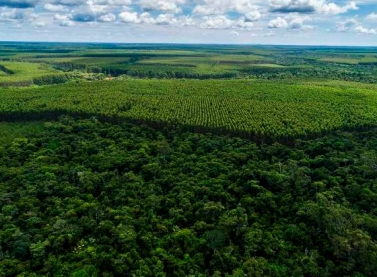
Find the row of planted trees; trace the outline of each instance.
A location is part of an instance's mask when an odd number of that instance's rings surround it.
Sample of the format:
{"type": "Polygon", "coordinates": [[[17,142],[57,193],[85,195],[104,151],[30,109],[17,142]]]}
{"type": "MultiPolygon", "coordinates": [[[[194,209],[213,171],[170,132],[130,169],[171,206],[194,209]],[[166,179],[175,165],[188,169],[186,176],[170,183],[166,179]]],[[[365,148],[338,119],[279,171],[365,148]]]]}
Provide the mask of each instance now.
{"type": "MultiPolygon", "coordinates": [[[[353,87],[343,88],[339,83],[321,85],[313,83],[290,84],[240,80],[234,81],[217,81],[213,80],[206,82],[195,80],[170,81],[146,80],[124,80],[119,81],[85,82],[29,89],[14,89],[5,91],[0,94],[0,111],[2,117],[14,120],[31,117],[46,118],[56,118],[62,114],[94,116],[110,120],[129,120],[160,125],[170,125],[185,126],[189,129],[222,133],[230,133],[259,139],[286,140],[316,136],[339,129],[356,130],[375,126],[377,103],[374,96],[373,87],[353,87]],[[356,89],[361,89],[360,93],[355,93],[356,89]]],[[[41,83],[47,83],[55,80],[53,76],[51,80],[41,78],[41,83]]]]}

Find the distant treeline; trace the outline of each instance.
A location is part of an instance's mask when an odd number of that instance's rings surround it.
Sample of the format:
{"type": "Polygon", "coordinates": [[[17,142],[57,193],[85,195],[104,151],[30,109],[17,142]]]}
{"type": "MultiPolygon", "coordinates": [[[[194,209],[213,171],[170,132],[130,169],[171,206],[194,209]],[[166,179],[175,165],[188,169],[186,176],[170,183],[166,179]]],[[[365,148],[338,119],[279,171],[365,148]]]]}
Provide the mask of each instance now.
{"type": "Polygon", "coordinates": [[[132,58],[127,64],[121,65],[112,64],[108,65],[92,65],[68,62],[52,64],[54,68],[68,72],[76,70],[91,73],[102,73],[116,77],[122,75],[127,75],[132,77],[141,78],[178,79],[182,78],[191,79],[222,79],[242,77],[254,77],[260,79],[276,79],[299,78],[323,78],[337,80],[356,81],[370,83],[377,83],[377,76],[373,73],[372,64],[355,66],[351,68],[347,66],[339,67],[306,67],[290,66],[284,67],[246,66],[236,71],[214,72],[210,72],[203,73],[199,72],[185,71],[178,67],[192,68],[196,65],[184,64],[177,64],[173,65],[161,64],[148,64],[142,69],[135,69],[131,66],[140,59],[132,58]],[[149,69],[148,66],[163,66],[162,70],[149,69]]]}
{"type": "Polygon", "coordinates": [[[245,69],[240,72],[250,76],[254,76],[260,79],[273,79],[302,78],[323,78],[337,80],[353,81],[371,83],[377,83],[377,76],[365,71],[361,68],[357,68],[353,70],[349,70],[348,68],[344,68],[334,69],[333,67],[325,68],[318,68],[310,67],[306,68],[292,67],[250,67],[252,68],[245,69]]]}
{"type": "MultiPolygon", "coordinates": [[[[185,78],[188,79],[216,79],[235,78],[239,76],[238,72],[229,72],[213,73],[209,72],[205,74],[201,73],[178,71],[174,71],[173,67],[168,70],[162,70],[158,71],[150,70],[139,70],[131,69],[126,67],[124,68],[109,66],[103,66],[103,67],[95,65],[79,64],[67,62],[63,63],[60,63],[52,65],[57,69],[65,71],[71,71],[76,70],[83,71],[89,73],[102,73],[116,77],[118,76],[125,75],[138,78],[149,78],[168,79],[172,79],[176,78],[181,79],[185,78]]],[[[184,66],[188,67],[191,65],[186,65],[184,66]]],[[[175,65],[178,66],[183,66],[181,65],[175,65]]]]}
{"type": "Polygon", "coordinates": [[[4,82],[0,82],[0,87],[24,87],[32,85],[36,85],[40,86],[44,85],[61,84],[66,82],[72,79],[75,79],[79,76],[76,74],[68,73],[64,73],[62,74],[55,74],[36,77],[33,78],[29,80],[9,81],[4,82]]]}
{"type": "MultiPolygon", "coordinates": [[[[236,72],[213,73],[208,73],[208,74],[188,72],[161,71],[162,72],[154,71],[132,70],[127,70],[124,74],[128,75],[132,77],[145,78],[156,78],[160,79],[167,78],[169,79],[176,78],[182,79],[180,78],[193,79],[217,79],[234,78],[238,77],[239,74],[236,72]]],[[[115,70],[115,74],[113,75],[122,75],[120,74],[116,74],[120,71],[115,70]]],[[[112,70],[113,74],[114,70],[112,70]]]]}
{"type": "Polygon", "coordinates": [[[4,66],[2,65],[0,65],[0,71],[2,71],[7,74],[10,75],[10,74],[14,74],[15,73],[11,70],[10,70],[4,66]]]}

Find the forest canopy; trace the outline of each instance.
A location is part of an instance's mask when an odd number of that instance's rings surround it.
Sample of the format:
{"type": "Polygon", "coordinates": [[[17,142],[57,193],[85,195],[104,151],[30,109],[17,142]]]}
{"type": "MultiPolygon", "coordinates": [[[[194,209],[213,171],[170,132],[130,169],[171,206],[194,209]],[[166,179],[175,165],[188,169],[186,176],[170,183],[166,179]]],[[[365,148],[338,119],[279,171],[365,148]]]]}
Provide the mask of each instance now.
{"type": "Polygon", "coordinates": [[[376,179],[377,175],[376,130],[365,132],[341,132],[311,141],[296,140],[294,149],[277,143],[270,145],[257,145],[241,138],[190,133],[179,130],[156,130],[149,127],[129,124],[116,125],[102,122],[95,119],[80,120],[64,117],[57,122],[46,122],[44,132],[15,140],[0,151],[0,258],[0,276],[130,276],[373,276],[377,270],[376,179]]]}

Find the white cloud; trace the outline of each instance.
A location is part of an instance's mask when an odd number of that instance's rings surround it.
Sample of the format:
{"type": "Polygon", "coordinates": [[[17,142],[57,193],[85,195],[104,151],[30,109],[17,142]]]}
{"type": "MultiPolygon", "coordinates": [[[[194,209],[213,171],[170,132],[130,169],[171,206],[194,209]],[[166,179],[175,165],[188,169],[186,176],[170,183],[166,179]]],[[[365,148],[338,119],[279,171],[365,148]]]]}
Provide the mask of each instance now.
{"type": "Polygon", "coordinates": [[[180,7],[179,8],[179,4],[183,4],[186,2],[183,0],[156,0],[152,1],[148,0],[139,0],[139,4],[141,8],[147,11],[159,11],[171,13],[179,13],[182,11],[180,7]]]}
{"type": "Polygon", "coordinates": [[[197,24],[197,22],[192,18],[188,16],[183,16],[179,17],[178,21],[178,25],[181,26],[193,26],[197,24]]]}
{"type": "Polygon", "coordinates": [[[249,31],[253,29],[254,25],[253,23],[249,21],[245,21],[245,18],[241,18],[237,21],[236,21],[234,25],[236,29],[243,30],[247,30],[249,31]]]}
{"type": "Polygon", "coordinates": [[[290,29],[295,30],[310,30],[314,29],[314,27],[310,25],[306,25],[305,22],[311,18],[304,16],[304,17],[295,15],[297,16],[278,17],[274,19],[269,22],[268,27],[273,29],[282,28],[290,29]]]}
{"type": "Polygon", "coordinates": [[[132,1],[130,0],[88,0],[86,3],[89,5],[95,5],[112,6],[127,6],[132,4],[132,1]]]}
{"type": "Polygon", "coordinates": [[[356,4],[355,2],[350,2],[350,3],[342,7],[335,4],[334,3],[324,4],[318,7],[318,11],[321,13],[333,15],[339,14],[346,13],[351,10],[357,10],[359,9],[356,4]]]}
{"type": "Polygon", "coordinates": [[[120,20],[125,23],[138,23],[140,22],[138,16],[137,12],[123,12],[119,14],[119,16],[120,20]]]}
{"type": "Polygon", "coordinates": [[[42,21],[38,21],[40,22],[36,22],[33,24],[34,26],[39,28],[47,26],[46,25],[46,23],[42,21]]]}
{"type": "Polygon", "coordinates": [[[0,13],[0,17],[2,21],[21,20],[25,18],[25,12],[17,9],[7,9],[0,13]]]}
{"type": "Polygon", "coordinates": [[[177,24],[178,21],[177,20],[174,16],[175,15],[169,14],[161,14],[156,18],[155,23],[161,25],[173,25],[177,24]]]}
{"type": "Polygon", "coordinates": [[[225,13],[225,11],[216,9],[216,8],[208,6],[200,5],[198,5],[194,8],[193,13],[195,14],[206,15],[206,16],[210,15],[214,15],[223,14],[225,13]]]}
{"type": "Polygon", "coordinates": [[[204,17],[204,21],[200,23],[200,27],[204,29],[231,29],[235,31],[251,31],[255,25],[251,22],[245,20],[245,17],[242,17],[237,20],[232,20],[227,17],[228,16],[221,15],[217,15],[219,16],[210,16],[204,17]]]}
{"type": "Polygon", "coordinates": [[[64,20],[60,22],[59,25],[63,27],[71,27],[75,26],[75,23],[72,21],[68,20],[64,20]]]}
{"type": "Polygon", "coordinates": [[[359,33],[370,34],[377,34],[377,29],[369,29],[362,26],[357,26],[355,29],[355,31],[359,33]]]}
{"type": "Polygon", "coordinates": [[[256,10],[254,11],[249,12],[244,15],[246,20],[246,21],[250,21],[251,22],[259,20],[262,16],[260,12],[256,10]]]}
{"type": "Polygon", "coordinates": [[[99,23],[100,22],[114,22],[116,20],[116,16],[114,14],[110,13],[102,15],[98,18],[99,23]]]}
{"type": "Polygon", "coordinates": [[[225,16],[221,15],[213,17],[205,17],[203,22],[200,25],[201,28],[208,29],[228,29],[232,27],[234,23],[233,21],[229,19],[225,16]]]}
{"type": "Polygon", "coordinates": [[[44,5],[44,9],[48,11],[55,12],[63,12],[67,10],[66,6],[62,5],[55,5],[50,3],[47,3],[44,5]]]}
{"type": "Polygon", "coordinates": [[[37,19],[39,18],[39,15],[35,14],[32,9],[26,9],[6,8],[0,8],[0,21],[5,22],[16,22],[21,23],[27,22],[32,23],[37,19]]]}
{"type": "Polygon", "coordinates": [[[173,14],[159,14],[155,19],[150,13],[146,12],[139,14],[135,12],[124,12],[119,15],[120,21],[127,23],[139,24],[148,25],[160,25],[183,26],[189,26],[196,25],[196,21],[192,18],[188,16],[181,16],[177,17],[173,14]]]}
{"type": "Polygon", "coordinates": [[[289,13],[313,13],[318,12],[316,13],[330,14],[332,15],[345,13],[351,10],[357,10],[358,8],[355,2],[351,2],[344,6],[340,6],[337,4],[332,2],[328,3],[328,1],[324,0],[269,0],[269,4],[272,12],[289,13]]]}
{"type": "Polygon", "coordinates": [[[253,16],[253,14],[249,15],[256,20],[260,18],[259,7],[253,4],[248,0],[219,0],[215,1],[211,0],[204,0],[202,4],[196,5],[193,11],[194,14],[205,15],[207,16],[212,15],[225,15],[225,14],[233,11],[244,15],[255,12],[253,16]],[[259,15],[256,14],[258,11],[259,15]]]}
{"type": "Polygon", "coordinates": [[[122,6],[131,5],[132,3],[132,1],[130,0],[112,0],[111,3],[111,4],[116,5],[122,6]]]}
{"type": "Polygon", "coordinates": [[[344,21],[338,23],[335,29],[336,31],[341,32],[346,32],[350,31],[353,27],[359,25],[359,22],[355,19],[348,19],[344,21]]]}
{"type": "Polygon", "coordinates": [[[151,13],[145,12],[141,14],[139,18],[139,22],[143,24],[150,25],[156,24],[155,23],[155,19],[149,14],[151,13]]]}
{"type": "Polygon", "coordinates": [[[370,14],[365,18],[369,21],[372,22],[377,22],[377,13],[372,13],[370,14]]]}
{"type": "Polygon", "coordinates": [[[268,27],[271,28],[286,28],[288,27],[288,23],[285,19],[281,17],[278,17],[274,19],[269,22],[268,27]]]}
{"type": "Polygon", "coordinates": [[[70,16],[66,15],[59,14],[55,14],[54,16],[54,20],[61,21],[66,21],[70,20],[70,16]]]}

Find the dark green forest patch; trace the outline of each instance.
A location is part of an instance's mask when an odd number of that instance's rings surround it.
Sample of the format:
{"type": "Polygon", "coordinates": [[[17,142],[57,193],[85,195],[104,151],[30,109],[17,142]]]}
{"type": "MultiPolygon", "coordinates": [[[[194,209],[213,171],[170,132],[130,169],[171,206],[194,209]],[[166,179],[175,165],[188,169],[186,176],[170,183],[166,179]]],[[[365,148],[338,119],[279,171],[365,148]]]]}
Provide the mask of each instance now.
{"type": "Polygon", "coordinates": [[[122,276],[126,274],[138,276],[270,276],[373,276],[377,269],[377,210],[376,205],[377,131],[340,133],[309,141],[297,140],[291,149],[279,144],[257,146],[249,141],[234,137],[195,134],[181,131],[158,131],[148,127],[128,124],[118,125],[102,123],[95,119],[76,121],[66,116],[56,123],[45,123],[45,132],[15,139],[0,151],[0,276],[122,276]]]}

